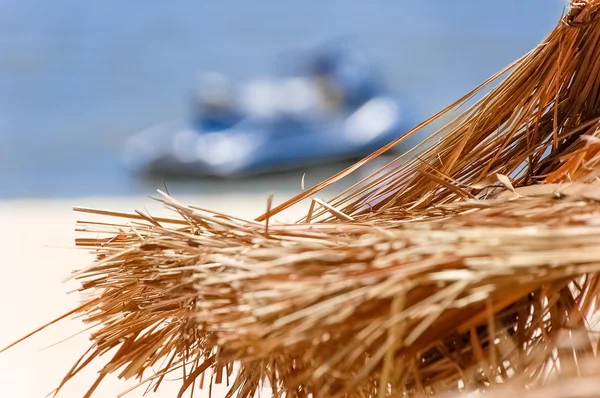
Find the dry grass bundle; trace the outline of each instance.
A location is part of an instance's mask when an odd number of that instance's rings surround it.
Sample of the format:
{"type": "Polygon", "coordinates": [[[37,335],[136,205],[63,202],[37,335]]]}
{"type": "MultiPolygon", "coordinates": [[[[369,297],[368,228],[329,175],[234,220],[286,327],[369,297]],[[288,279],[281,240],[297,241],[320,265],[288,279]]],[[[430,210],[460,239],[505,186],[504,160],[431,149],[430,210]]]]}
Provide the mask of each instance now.
{"type": "MultiPolygon", "coordinates": [[[[598,305],[600,258],[600,193],[594,184],[548,186],[546,191],[515,190],[516,198],[454,203],[431,209],[426,218],[406,222],[390,220],[371,223],[265,225],[201,211],[164,196],[163,203],[179,213],[181,217],[117,225],[82,224],[82,232],[112,232],[112,238],[79,239],[78,244],[96,249],[99,261],[74,275],[91,295],[77,311],[98,328],[92,334],[93,346],[66,378],[71,378],[91,359],[117,349],[101,371],[98,382],[110,372],[155,383],[156,388],[168,372],[187,366],[181,394],[209,368],[217,374],[215,382],[232,372],[234,362],[241,361],[241,369],[230,392],[251,397],[266,379],[275,390],[291,395],[352,396],[388,394],[378,386],[387,386],[390,392],[442,392],[456,387],[459,381],[469,388],[485,386],[518,374],[529,383],[550,377],[558,361],[561,367],[576,366],[582,354],[596,353],[598,344],[588,322],[598,305]],[[154,373],[144,380],[144,373],[154,366],[154,373]]],[[[138,214],[110,214],[128,218],[143,218],[138,214]]],[[[101,210],[79,209],[104,214],[101,210]]]]}
{"type": "MultiPolygon", "coordinates": [[[[311,196],[397,143],[392,143],[354,166],[249,222],[180,203],[165,193],[160,200],[178,216],[158,219],[143,213],[128,214],[79,208],[84,212],[121,217],[122,223],[82,223],[81,232],[108,233],[107,237],[78,239],[77,244],[94,250],[98,261],[74,274],[87,297],[75,312],[93,327],[91,348],[65,377],[64,383],[99,356],[109,357],[86,396],[90,396],[105,376],[134,377],[156,389],[170,371],[184,372],[180,396],[210,375],[210,384],[222,382],[235,374],[229,393],[248,398],[267,382],[276,396],[361,397],[410,396],[462,390],[471,391],[504,384],[509,388],[538,386],[546,395],[561,378],[579,377],[594,388],[598,386],[598,342],[594,328],[600,300],[600,163],[600,43],[599,0],[577,1],[543,43],[514,64],[506,79],[432,138],[439,140],[407,162],[399,158],[330,202],[315,200],[305,220],[294,224],[269,223],[270,216],[311,196]]],[[[473,96],[482,86],[448,109],[473,96]]],[[[581,394],[595,393],[582,387],[581,394]]]]}
{"type": "MultiPolygon", "coordinates": [[[[271,215],[315,194],[401,142],[410,135],[448,111],[455,110],[509,70],[509,75],[486,95],[418,147],[387,165],[331,201],[331,205],[352,216],[369,212],[400,207],[421,210],[430,206],[473,197],[499,173],[511,176],[514,186],[524,186],[537,183],[555,169],[560,158],[577,149],[579,138],[586,130],[595,130],[600,117],[600,26],[597,20],[600,2],[594,0],[574,1],[572,7],[547,38],[530,52],[446,109],[416,127],[412,131],[344,171],[274,208],[271,215]],[[434,141],[427,149],[422,147],[434,141]]],[[[256,220],[263,221],[266,214],[256,220]]]]}

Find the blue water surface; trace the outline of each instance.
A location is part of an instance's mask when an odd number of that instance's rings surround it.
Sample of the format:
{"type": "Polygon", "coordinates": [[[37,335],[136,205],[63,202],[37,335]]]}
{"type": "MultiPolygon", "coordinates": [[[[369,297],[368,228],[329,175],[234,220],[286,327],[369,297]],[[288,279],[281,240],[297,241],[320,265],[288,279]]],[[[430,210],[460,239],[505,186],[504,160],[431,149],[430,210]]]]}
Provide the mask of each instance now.
{"type": "MultiPolygon", "coordinates": [[[[184,97],[201,70],[221,71],[236,80],[245,80],[273,70],[273,63],[290,49],[304,48],[335,37],[350,37],[378,64],[394,89],[403,92],[421,119],[441,109],[540,42],[558,22],[564,7],[564,0],[512,0],[492,1],[470,0],[345,0],[296,1],[276,0],[244,1],[238,0],[104,1],[88,2],[77,0],[0,0],[0,198],[135,194],[151,192],[158,182],[141,180],[124,172],[117,155],[124,138],[140,129],[184,115],[187,109],[184,97]]],[[[291,179],[289,174],[235,182],[221,182],[200,179],[180,184],[182,188],[205,192],[228,190],[267,190],[275,184],[297,191],[302,172],[296,172],[291,179]]],[[[313,182],[327,175],[329,168],[313,173],[313,182]]]]}

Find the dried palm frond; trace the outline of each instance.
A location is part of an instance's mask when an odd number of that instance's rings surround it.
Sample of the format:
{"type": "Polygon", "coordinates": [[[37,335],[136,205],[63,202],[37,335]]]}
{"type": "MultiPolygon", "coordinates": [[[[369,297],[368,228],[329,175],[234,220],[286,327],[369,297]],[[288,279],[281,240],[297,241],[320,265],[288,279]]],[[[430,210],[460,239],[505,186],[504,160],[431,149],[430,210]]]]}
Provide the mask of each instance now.
{"type": "MultiPolygon", "coordinates": [[[[256,221],[244,220],[182,204],[165,193],[160,200],[177,215],[160,219],[141,213],[129,214],[78,208],[84,212],[119,217],[130,222],[81,223],[81,231],[105,236],[78,239],[77,245],[93,249],[98,261],[72,275],[81,282],[84,303],[73,311],[94,327],[91,347],[63,380],[64,384],[97,357],[108,357],[87,397],[109,373],[124,378],[137,378],[157,389],[168,372],[184,372],[179,397],[209,375],[213,384],[232,377],[230,396],[252,397],[266,382],[278,397],[384,397],[480,390],[503,384],[504,388],[543,387],[585,376],[590,383],[597,382],[597,332],[595,326],[600,298],[600,142],[597,128],[600,120],[600,0],[577,1],[544,42],[515,63],[506,79],[432,138],[439,141],[421,149],[412,160],[398,159],[330,202],[314,199],[306,219],[292,225],[269,222],[270,216],[309,197],[396,144],[392,143],[352,167],[268,212],[256,221]]],[[[473,96],[482,86],[450,108],[473,96]]]]}
{"type": "MultiPolygon", "coordinates": [[[[403,222],[394,219],[348,223],[271,225],[267,231],[264,225],[203,212],[179,203],[165,194],[164,204],[180,214],[180,218],[142,221],[130,226],[82,224],[81,231],[112,233],[111,238],[79,239],[78,245],[95,248],[99,261],[75,275],[89,296],[78,312],[97,327],[92,336],[93,345],[82,361],[87,361],[118,348],[100,372],[99,380],[110,373],[143,379],[149,368],[155,371],[145,380],[159,384],[166,373],[187,366],[181,394],[208,368],[218,375],[229,374],[237,361],[241,367],[230,392],[251,397],[266,380],[276,392],[294,396],[313,394],[324,396],[448,391],[461,382],[468,388],[489,385],[518,372],[528,383],[549,377],[557,360],[563,367],[596,350],[598,344],[587,322],[598,306],[600,283],[600,185],[568,184],[541,191],[516,190],[505,198],[447,204],[430,210],[426,218],[403,222]]],[[[77,373],[81,366],[67,376],[65,382],[77,373]]],[[[79,209],[102,214],[101,210],[79,209]]],[[[140,216],[120,214],[123,218],[140,216]]]]}
{"type": "MultiPolygon", "coordinates": [[[[272,209],[270,216],[313,195],[394,146],[441,114],[459,107],[509,70],[510,74],[486,95],[418,147],[396,159],[329,202],[333,206],[351,216],[377,210],[398,207],[424,210],[429,206],[463,199],[478,193],[478,187],[486,185],[498,173],[511,176],[516,187],[538,183],[547,174],[553,171],[557,159],[565,154],[582,133],[600,121],[600,43],[599,2],[595,0],[576,1],[569,11],[545,40],[527,54],[439,114],[422,123],[406,135],[382,148],[355,165],[272,209]],[[430,146],[417,152],[421,147],[435,140],[430,146]]],[[[267,217],[266,213],[256,220],[261,221],[267,217]]]]}

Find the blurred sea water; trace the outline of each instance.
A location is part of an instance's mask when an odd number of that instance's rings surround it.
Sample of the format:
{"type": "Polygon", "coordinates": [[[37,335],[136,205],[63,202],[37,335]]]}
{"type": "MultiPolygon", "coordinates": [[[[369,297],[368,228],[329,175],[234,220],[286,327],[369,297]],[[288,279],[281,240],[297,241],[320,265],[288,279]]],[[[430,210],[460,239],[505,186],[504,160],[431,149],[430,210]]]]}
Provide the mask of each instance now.
{"type": "MultiPolygon", "coordinates": [[[[410,1],[406,0],[240,1],[172,0],[168,2],[144,2],[139,0],[86,2],[75,0],[0,0],[0,198],[146,194],[161,186],[157,181],[141,180],[126,173],[119,162],[119,151],[124,139],[138,130],[185,115],[187,104],[184,99],[200,71],[219,71],[240,82],[271,72],[275,61],[288,50],[308,47],[336,37],[350,37],[378,65],[392,87],[409,99],[419,121],[441,109],[529,50],[543,39],[557,23],[565,6],[564,0],[504,0],[500,1],[450,0],[410,1]]],[[[277,189],[297,192],[304,170],[248,180],[223,182],[211,180],[168,181],[169,185],[188,192],[210,192],[277,189]]],[[[306,185],[315,183],[343,166],[338,165],[309,172],[306,185]]]]}

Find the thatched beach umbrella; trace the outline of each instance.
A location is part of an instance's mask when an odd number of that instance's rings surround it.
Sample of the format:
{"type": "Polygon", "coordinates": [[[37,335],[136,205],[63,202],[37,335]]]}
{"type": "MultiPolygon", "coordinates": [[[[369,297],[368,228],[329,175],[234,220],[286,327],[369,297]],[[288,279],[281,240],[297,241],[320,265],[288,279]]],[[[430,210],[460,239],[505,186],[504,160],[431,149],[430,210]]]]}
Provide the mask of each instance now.
{"type": "Polygon", "coordinates": [[[157,389],[169,372],[183,372],[180,396],[198,384],[221,383],[231,377],[231,394],[249,398],[267,383],[275,396],[360,397],[410,396],[480,390],[504,396],[532,387],[530,394],[565,396],[576,387],[578,396],[593,396],[600,390],[595,323],[600,294],[600,132],[600,0],[575,1],[549,36],[540,45],[444,111],[416,127],[414,131],[467,100],[502,76],[507,76],[486,95],[431,137],[428,143],[395,160],[331,201],[314,200],[306,217],[294,224],[280,224],[268,219],[318,192],[397,144],[401,138],[334,177],[269,210],[252,222],[180,203],[165,193],[159,199],[174,212],[173,218],[157,218],[141,212],[129,214],[78,208],[83,212],[122,217],[123,223],[81,223],[81,232],[106,233],[102,238],[80,238],[76,244],[95,250],[97,262],[73,273],[85,295],[81,306],[66,315],[77,314],[94,327],[91,346],[65,378],[65,383],[101,354],[109,355],[86,397],[109,375],[139,379],[157,389]]]}

